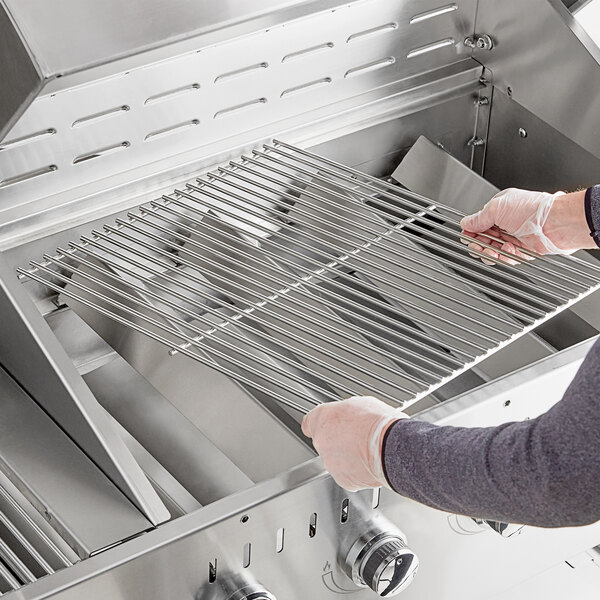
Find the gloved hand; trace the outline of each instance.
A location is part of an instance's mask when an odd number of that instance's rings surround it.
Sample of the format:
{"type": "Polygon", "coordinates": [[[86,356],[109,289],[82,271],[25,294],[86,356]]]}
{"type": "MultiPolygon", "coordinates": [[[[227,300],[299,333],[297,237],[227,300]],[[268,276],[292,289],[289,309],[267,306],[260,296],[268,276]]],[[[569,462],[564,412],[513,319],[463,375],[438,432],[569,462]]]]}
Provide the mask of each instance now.
{"type": "Polygon", "coordinates": [[[305,435],[312,438],[314,446],[322,458],[325,467],[341,487],[351,491],[388,485],[384,474],[382,462],[382,443],[385,432],[391,424],[399,419],[408,418],[406,414],[373,397],[354,396],[346,400],[324,404],[317,407],[304,417],[302,424],[302,430],[305,435]]]}
{"type": "MultiPolygon", "coordinates": [[[[524,259],[531,258],[519,251],[518,245],[541,254],[565,254],[584,247],[590,247],[589,230],[586,225],[582,193],[566,195],[563,191],[553,194],[509,188],[497,194],[477,213],[463,218],[461,224],[464,234],[472,238],[489,244],[524,259]],[[502,239],[504,243],[495,242],[486,237],[486,233],[502,239]]],[[[501,255],[491,249],[484,248],[475,242],[464,241],[470,248],[510,264],[517,264],[517,262],[501,255]]],[[[494,263],[483,260],[489,264],[494,263]]]]}

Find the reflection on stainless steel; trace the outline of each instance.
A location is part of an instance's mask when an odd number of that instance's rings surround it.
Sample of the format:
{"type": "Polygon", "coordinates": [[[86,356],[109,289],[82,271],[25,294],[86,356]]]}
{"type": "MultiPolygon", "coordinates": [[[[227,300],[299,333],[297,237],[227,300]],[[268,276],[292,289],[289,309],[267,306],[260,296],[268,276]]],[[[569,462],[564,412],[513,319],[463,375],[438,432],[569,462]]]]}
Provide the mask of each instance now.
{"type": "Polygon", "coordinates": [[[572,257],[537,258],[512,269],[498,263],[493,272],[465,252],[460,240],[460,212],[412,192],[384,183],[282,142],[274,142],[250,159],[235,162],[144,207],[87,238],[19,272],[62,293],[68,302],[81,303],[159,340],[177,352],[181,351],[292,408],[304,413],[312,394],[315,403],[357,394],[374,394],[395,404],[419,399],[474,362],[598,286],[600,268],[572,257]],[[401,363],[391,354],[388,339],[408,357],[401,363]],[[252,355],[244,348],[249,342],[264,355],[252,355]],[[435,355],[440,373],[426,367],[435,355]],[[264,382],[282,389],[278,394],[266,389],[264,382]],[[270,167],[272,157],[284,170],[270,167]],[[193,283],[201,281],[204,289],[195,290],[193,283]],[[320,327],[331,332],[324,341],[320,327]],[[440,266],[437,256],[449,261],[440,266]],[[475,291],[471,280],[481,283],[475,291]],[[456,359],[449,366],[444,357],[456,359]],[[525,322],[523,309],[531,314],[525,322]]]}
{"type": "MultiPolygon", "coordinates": [[[[596,313],[600,268],[592,253],[520,261],[515,267],[485,265],[462,244],[460,218],[481,206],[499,186],[557,190],[594,182],[600,171],[600,155],[589,123],[599,77],[598,56],[556,0],[533,0],[527,12],[516,1],[466,0],[279,0],[202,3],[190,0],[107,2],[65,0],[57,7],[41,0],[0,0],[0,231],[1,393],[0,436],[0,595],[27,600],[287,599],[392,596],[473,600],[499,594],[598,544],[598,526],[548,532],[529,528],[506,539],[476,524],[480,517],[447,515],[382,490],[347,493],[328,476],[299,423],[310,408],[354,394],[373,394],[421,419],[458,426],[482,426],[535,417],[558,401],[600,325],[596,313]],[[590,101],[585,107],[568,95],[573,88],[590,101]],[[571,85],[556,86],[559,70],[571,85]]],[[[491,526],[506,536],[516,526],[498,523],[491,526]]]]}

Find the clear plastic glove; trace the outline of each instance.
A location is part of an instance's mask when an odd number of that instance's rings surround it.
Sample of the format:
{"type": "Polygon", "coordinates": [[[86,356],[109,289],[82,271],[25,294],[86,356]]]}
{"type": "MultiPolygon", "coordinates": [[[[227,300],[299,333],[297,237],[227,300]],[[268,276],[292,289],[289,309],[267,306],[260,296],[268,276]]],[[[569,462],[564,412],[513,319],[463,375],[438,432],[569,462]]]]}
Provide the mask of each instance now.
{"type": "Polygon", "coordinates": [[[313,439],[313,445],[321,456],[325,467],[340,486],[350,491],[354,491],[388,485],[384,473],[382,462],[382,443],[384,434],[390,424],[400,419],[408,418],[406,414],[373,397],[355,396],[343,401],[329,403],[318,406],[305,416],[302,423],[302,430],[305,435],[313,439]]]}
{"type": "MultiPolygon", "coordinates": [[[[573,214],[569,217],[583,216],[583,201],[577,207],[570,203],[557,206],[557,200],[567,195],[563,192],[553,194],[509,188],[497,194],[478,212],[462,219],[461,224],[464,234],[476,240],[472,242],[462,239],[471,249],[510,264],[519,262],[475,243],[479,240],[523,259],[531,258],[518,250],[519,246],[541,254],[566,254],[580,248],[579,231],[572,231],[574,224],[573,219],[561,220],[560,216],[567,216],[565,210],[579,209],[577,215],[573,214]],[[493,241],[486,237],[486,233],[502,239],[503,243],[493,241]]],[[[483,261],[494,265],[493,261],[483,261]]]]}

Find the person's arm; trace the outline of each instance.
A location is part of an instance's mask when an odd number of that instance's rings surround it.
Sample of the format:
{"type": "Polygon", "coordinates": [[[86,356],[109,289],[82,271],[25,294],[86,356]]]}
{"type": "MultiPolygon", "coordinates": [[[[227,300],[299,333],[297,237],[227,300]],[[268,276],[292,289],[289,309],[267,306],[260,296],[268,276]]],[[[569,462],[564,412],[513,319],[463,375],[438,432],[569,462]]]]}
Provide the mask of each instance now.
{"type": "MultiPolygon", "coordinates": [[[[307,415],[302,424],[303,432],[311,437],[327,468],[338,483],[351,491],[386,484],[409,497],[442,510],[487,519],[551,527],[588,524],[600,519],[600,342],[593,347],[562,401],[545,414],[532,421],[505,424],[494,428],[469,428],[441,427],[416,421],[397,420],[405,416],[382,402],[357,398],[318,406],[307,415]]],[[[463,231],[471,238],[470,247],[482,251],[477,240],[489,242],[486,233],[505,239],[504,244],[492,242],[495,247],[519,255],[519,245],[543,254],[596,247],[600,234],[600,185],[583,192],[550,194],[511,189],[500,192],[481,211],[462,220],[463,231]]],[[[490,257],[499,258],[493,250],[485,249],[490,257]]]]}
{"type": "Polygon", "coordinates": [[[390,485],[397,492],[427,505],[449,512],[500,521],[547,527],[560,527],[590,524],[600,519],[600,342],[596,342],[561,401],[546,413],[533,420],[486,428],[441,427],[417,421],[398,421],[387,429],[383,444],[383,464],[390,485]]]}

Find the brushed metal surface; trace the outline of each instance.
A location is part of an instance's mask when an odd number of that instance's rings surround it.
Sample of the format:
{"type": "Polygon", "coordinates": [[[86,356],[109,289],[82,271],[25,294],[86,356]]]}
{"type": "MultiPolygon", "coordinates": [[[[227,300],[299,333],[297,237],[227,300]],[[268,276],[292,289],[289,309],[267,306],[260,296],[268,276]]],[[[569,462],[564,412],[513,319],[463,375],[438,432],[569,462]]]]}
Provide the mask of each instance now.
{"type": "Polygon", "coordinates": [[[524,11],[522,1],[510,0],[500,5],[493,0],[480,0],[476,28],[478,32],[487,33],[495,40],[493,51],[475,50],[474,56],[493,72],[494,84],[506,93],[509,87],[515,101],[596,157],[600,157],[600,143],[594,125],[600,112],[600,50],[560,0],[531,0],[524,11]]]}
{"type": "MultiPolygon", "coordinates": [[[[221,144],[227,152],[285,129],[317,124],[322,136],[324,119],[348,120],[349,104],[373,111],[373,100],[363,96],[371,92],[376,100],[390,99],[400,111],[399,85],[418,90],[431,71],[452,65],[471,56],[461,41],[473,28],[476,0],[464,0],[456,11],[411,24],[411,18],[426,9],[439,7],[438,0],[370,0],[348,3],[335,10],[316,11],[308,17],[292,19],[283,26],[263,29],[252,35],[233,37],[225,42],[200,46],[171,60],[163,60],[39,97],[8,135],[8,143],[53,128],[55,135],[32,138],[28,144],[11,145],[0,152],[0,193],[4,199],[0,225],[26,218],[50,222],[48,213],[59,204],[56,194],[68,192],[92,183],[106,191],[109,176],[128,174],[129,183],[139,178],[130,171],[191,151],[196,157],[214,153],[221,144]],[[410,50],[440,39],[455,40],[451,44],[408,59],[410,50]],[[309,84],[328,78],[332,82],[315,90],[309,84]],[[397,26],[369,33],[392,22],[397,26]],[[322,52],[308,51],[325,43],[322,52]],[[305,90],[297,93],[284,94],[291,89],[305,90]],[[256,64],[266,68],[250,69],[256,64]]],[[[355,129],[359,120],[355,114],[352,121],[355,129]]],[[[179,165],[186,161],[179,156],[179,165]]]]}
{"type": "Polygon", "coordinates": [[[170,43],[254,19],[260,16],[270,15],[270,21],[277,22],[273,14],[280,10],[300,5],[311,5],[311,10],[318,10],[318,2],[303,0],[265,0],[258,5],[250,0],[222,0],[216,3],[198,3],[193,0],[176,0],[172,2],[161,0],[132,1],[125,3],[114,0],[109,0],[102,3],[65,0],[54,5],[42,0],[3,0],[11,14],[39,59],[45,73],[62,75],[170,43]]]}
{"type": "Polygon", "coordinates": [[[25,42],[15,28],[7,10],[4,2],[0,2],[0,63],[0,79],[3,83],[0,87],[0,142],[5,136],[40,91],[42,86],[42,77],[36,64],[25,42]]]}
{"type": "Polygon", "coordinates": [[[82,558],[131,536],[136,535],[152,527],[152,523],[146,519],[89,459],[52,421],[34,401],[26,395],[4,370],[0,370],[0,385],[2,400],[0,411],[0,467],[8,477],[82,558]]]}
{"type": "Polygon", "coordinates": [[[395,180],[412,191],[433,199],[442,200],[446,204],[469,214],[478,210],[500,190],[464,164],[422,135],[415,143],[391,176],[395,180]]]}
{"type": "Polygon", "coordinates": [[[187,419],[180,413],[123,359],[117,358],[109,363],[86,375],[84,379],[100,403],[203,505],[252,486],[253,482],[212,443],[187,419]]]}
{"type": "MultiPolygon", "coordinates": [[[[43,283],[59,294],[129,360],[145,353],[150,346],[131,343],[137,338],[124,330],[132,329],[219,372],[246,387],[264,392],[273,400],[305,414],[313,404],[369,392],[395,405],[409,406],[598,288],[599,267],[576,257],[539,257],[511,269],[498,264],[493,272],[465,250],[459,240],[461,211],[359,172],[278,140],[143,207],[75,244],[17,270],[22,277],[43,283]],[[291,400],[277,391],[278,386],[293,395],[291,400]]],[[[464,178],[469,169],[454,165],[464,178]]],[[[536,343],[543,356],[549,348],[536,343]]]]}
{"type": "MultiPolygon", "coordinates": [[[[251,541],[253,561],[248,568],[276,597],[295,599],[310,597],[326,600],[353,593],[355,598],[371,598],[373,594],[355,588],[336,565],[337,556],[356,539],[370,516],[380,512],[402,530],[421,559],[420,573],[402,597],[411,600],[427,598],[478,600],[491,594],[497,595],[595,545],[600,537],[600,525],[554,530],[527,527],[521,535],[506,540],[489,529],[465,532],[458,517],[428,508],[383,490],[378,511],[371,510],[372,492],[345,493],[323,473],[318,458],[276,478],[161,527],[155,531],[23,589],[19,598],[32,600],[44,597],[65,600],[73,598],[105,598],[107,594],[132,600],[163,600],[168,597],[192,598],[208,585],[209,563],[218,565],[218,576],[242,569],[243,546],[251,541]],[[340,523],[342,500],[350,499],[348,523],[340,523]],[[285,528],[285,548],[277,553],[277,531],[285,528]],[[311,513],[318,513],[316,536],[310,537],[311,513]]],[[[418,416],[422,420],[457,426],[484,426],[536,416],[558,401],[593,341],[589,341],[448,403],[418,416]]]]}
{"type": "MultiPolygon", "coordinates": [[[[547,123],[536,113],[526,109],[514,95],[512,99],[498,88],[494,93],[485,174],[486,178],[499,188],[514,187],[547,191],[570,190],[595,184],[600,180],[600,155],[587,151],[566,135],[547,123]],[[521,127],[527,131],[527,137],[523,138],[518,134],[521,127]]],[[[572,106],[572,117],[575,122],[579,119],[578,109],[572,106]]],[[[591,113],[587,128],[597,119],[596,113],[591,113]]]]}
{"type": "Polygon", "coordinates": [[[0,338],[0,363],[11,375],[64,429],[68,430],[75,441],[115,483],[128,498],[155,524],[168,519],[169,515],[119,437],[106,420],[101,408],[81,379],[71,362],[28,295],[0,256],[0,307],[3,318],[3,332],[0,338]]]}

